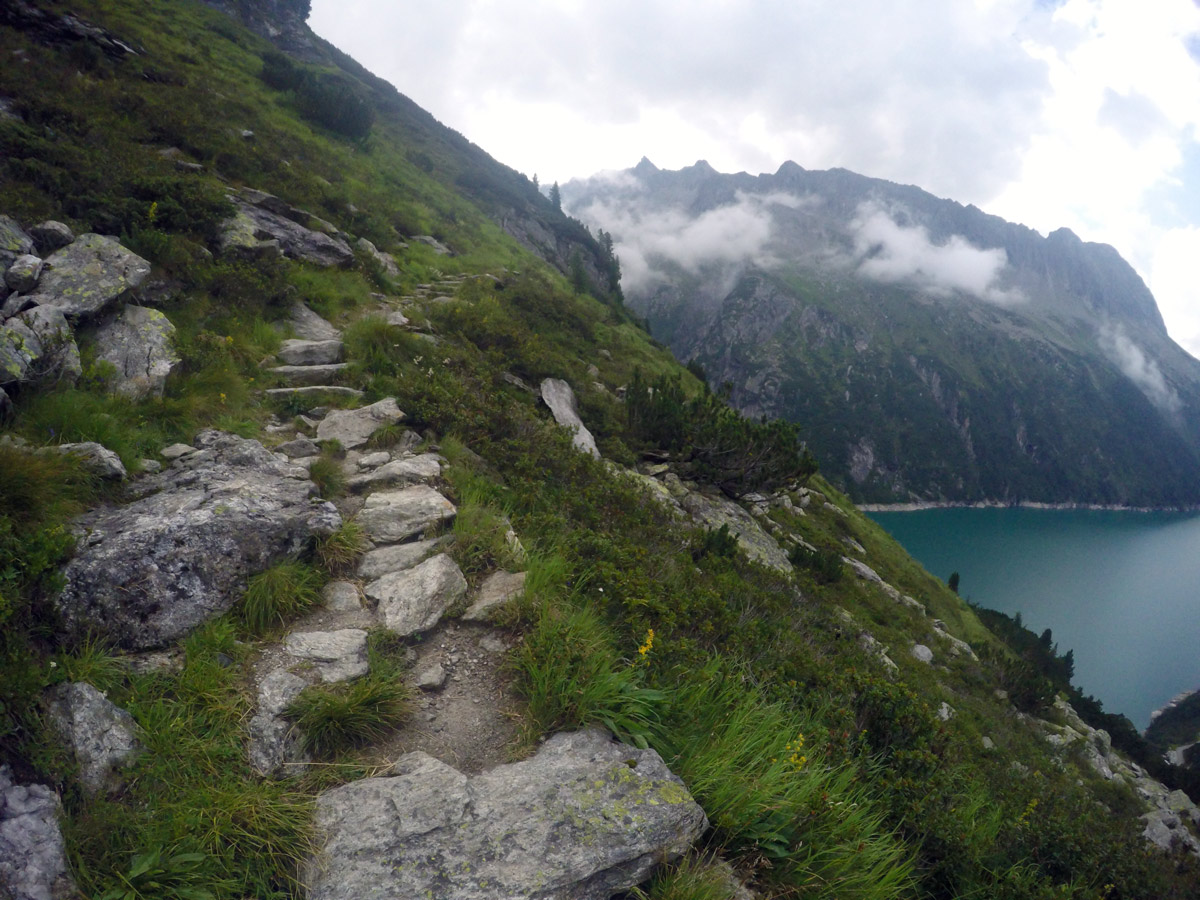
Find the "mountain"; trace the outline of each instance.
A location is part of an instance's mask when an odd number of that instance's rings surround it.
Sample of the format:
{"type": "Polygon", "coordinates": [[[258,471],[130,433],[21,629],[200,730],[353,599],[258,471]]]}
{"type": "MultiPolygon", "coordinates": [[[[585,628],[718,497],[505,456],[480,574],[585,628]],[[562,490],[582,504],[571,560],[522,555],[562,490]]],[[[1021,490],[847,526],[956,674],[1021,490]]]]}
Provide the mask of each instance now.
{"type": "Polygon", "coordinates": [[[633,169],[570,182],[561,189],[568,208],[588,223],[612,232],[625,273],[626,301],[682,359],[699,363],[713,387],[728,383],[733,404],[748,414],[796,421],[827,474],[859,501],[1038,502],[1157,506],[1196,505],[1200,498],[1200,363],[1169,339],[1152,295],[1132,268],[1109,246],[1083,242],[1066,228],[1042,237],[1037,232],[926,192],[842,170],[808,171],[789,161],[772,175],[720,174],[703,161],[679,171],[663,171],[644,159],[633,169]]]}
{"type": "Polygon", "coordinates": [[[788,423],[747,420],[709,391],[623,308],[606,239],[563,215],[529,183],[310,33],[302,2],[12,0],[0,5],[0,711],[0,896],[27,900],[347,900],[364,896],[464,898],[757,897],[1191,900],[1200,889],[1195,773],[1167,765],[1123,717],[1070,690],[1071,660],[1008,617],[977,611],[922,568],[814,468],[788,423]]]}

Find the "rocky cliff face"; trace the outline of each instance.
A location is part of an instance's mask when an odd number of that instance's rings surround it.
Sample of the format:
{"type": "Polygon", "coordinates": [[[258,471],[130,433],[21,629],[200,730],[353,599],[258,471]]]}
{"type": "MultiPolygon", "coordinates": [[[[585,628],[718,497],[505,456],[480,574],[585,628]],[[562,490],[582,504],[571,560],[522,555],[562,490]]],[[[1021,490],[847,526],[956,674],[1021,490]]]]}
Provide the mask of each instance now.
{"type": "Polygon", "coordinates": [[[729,383],[735,404],[750,414],[786,417],[801,423],[823,467],[859,500],[1026,501],[1169,506],[1200,503],[1200,489],[1192,474],[1200,463],[1200,364],[1169,339],[1151,292],[1113,247],[1083,242],[1066,228],[1044,237],[1030,229],[926,192],[840,170],[813,172],[787,162],[774,175],[719,174],[704,162],[672,173],[645,161],[625,172],[568,184],[563,190],[568,207],[585,221],[613,232],[626,276],[627,300],[681,358],[700,362],[713,385],[729,383]]]}

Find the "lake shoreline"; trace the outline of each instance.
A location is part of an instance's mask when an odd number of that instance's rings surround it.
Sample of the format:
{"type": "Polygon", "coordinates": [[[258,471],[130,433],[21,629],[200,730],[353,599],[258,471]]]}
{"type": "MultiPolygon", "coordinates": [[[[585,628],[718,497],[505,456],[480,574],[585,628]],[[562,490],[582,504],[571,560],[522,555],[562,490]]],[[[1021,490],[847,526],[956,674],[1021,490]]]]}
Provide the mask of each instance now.
{"type": "Polygon", "coordinates": [[[865,513],[878,512],[914,512],[935,509],[1020,509],[1112,511],[1147,513],[1191,513],[1200,512],[1200,506],[1174,506],[1154,507],[1081,503],[1051,503],[1028,501],[1011,502],[991,501],[957,502],[949,501],[918,501],[914,502],[856,504],[857,509],[865,513]]]}

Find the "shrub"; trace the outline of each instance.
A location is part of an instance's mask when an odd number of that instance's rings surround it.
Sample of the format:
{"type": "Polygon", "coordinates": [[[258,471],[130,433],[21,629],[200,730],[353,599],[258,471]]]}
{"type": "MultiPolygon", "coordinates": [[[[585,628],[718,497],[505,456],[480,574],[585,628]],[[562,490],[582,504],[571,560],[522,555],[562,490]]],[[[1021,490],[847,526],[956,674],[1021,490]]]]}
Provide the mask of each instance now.
{"type": "Polygon", "coordinates": [[[240,604],[240,617],[250,631],[257,634],[284,624],[290,619],[304,612],[319,601],[322,577],[314,568],[299,562],[289,561],[278,564],[251,578],[240,604]]]}
{"type": "Polygon", "coordinates": [[[841,580],[844,573],[844,567],[841,554],[836,550],[823,551],[810,549],[802,545],[797,545],[789,552],[789,561],[795,566],[808,570],[819,584],[832,584],[841,580]]]}
{"type": "Polygon", "coordinates": [[[304,747],[316,756],[327,758],[345,750],[383,738],[402,722],[409,710],[408,693],[402,682],[390,679],[367,678],[345,685],[307,688],[284,713],[293,720],[301,733],[304,747]]]}

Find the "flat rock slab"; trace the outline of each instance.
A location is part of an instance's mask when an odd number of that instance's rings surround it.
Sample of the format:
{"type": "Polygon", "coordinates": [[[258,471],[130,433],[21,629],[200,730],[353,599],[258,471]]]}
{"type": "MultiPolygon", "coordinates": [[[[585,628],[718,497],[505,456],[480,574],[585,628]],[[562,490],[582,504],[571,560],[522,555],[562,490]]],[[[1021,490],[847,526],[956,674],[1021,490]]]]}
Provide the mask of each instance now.
{"type": "Polygon", "coordinates": [[[360,629],[343,629],[338,631],[293,633],[287,636],[283,645],[286,653],[311,664],[323,682],[330,683],[342,682],[367,675],[369,668],[367,649],[367,632],[360,629]]]}
{"type": "Polygon", "coordinates": [[[690,491],[680,498],[680,505],[701,525],[710,529],[717,529],[726,524],[748,557],[784,573],[792,572],[792,568],[787,555],[773,538],[738,504],[724,497],[711,497],[690,491]]]}
{"type": "Polygon", "coordinates": [[[593,436],[583,423],[578,413],[578,407],[574,393],[569,384],[561,379],[547,378],[541,384],[541,396],[558,424],[573,431],[573,443],[576,448],[596,458],[601,458],[593,436]]]}
{"type": "Polygon", "coordinates": [[[480,586],[476,599],[461,618],[465,621],[486,621],[493,610],[509,601],[519,597],[524,593],[526,573],[511,573],[504,571],[496,571],[487,577],[480,586]]]}
{"type": "Polygon", "coordinates": [[[340,339],[340,332],[333,325],[313,311],[303,303],[298,301],[293,304],[285,321],[299,339],[319,342],[336,340],[340,339]]]}
{"type": "Polygon", "coordinates": [[[371,405],[352,410],[334,410],[328,413],[317,427],[317,440],[338,440],[346,450],[362,447],[381,428],[404,421],[405,415],[399,408],[394,398],[386,398],[371,405]]]}
{"type": "Polygon", "coordinates": [[[116,371],[115,392],[133,399],[162,395],[168,375],[181,359],[173,348],[174,326],[161,311],[131,305],[125,307],[115,320],[99,329],[94,337],[98,360],[111,363],[116,371]]]}
{"type": "Polygon", "coordinates": [[[432,527],[452,520],[457,512],[456,507],[438,491],[426,485],[415,485],[396,491],[378,492],[369,496],[357,519],[370,538],[377,543],[397,543],[424,532],[432,527]]]}
{"type": "Polygon", "coordinates": [[[318,797],[315,821],[323,851],[307,866],[308,900],[360,900],[364,898],[436,897],[440,900],[492,900],[496,898],[529,898],[533,900],[601,900],[642,882],[658,864],[682,856],[708,825],[703,812],[655,752],[620,745],[598,730],[554,735],[532,759],[497,767],[472,778],[422,752],[409,753],[398,760],[390,777],[366,779],[328,791],[318,797]]]}
{"type": "Polygon", "coordinates": [[[317,365],[289,365],[273,367],[266,370],[271,374],[282,380],[294,385],[303,386],[324,385],[336,380],[348,365],[340,363],[317,365]]]}
{"type": "Polygon", "coordinates": [[[322,385],[266,389],[265,393],[268,397],[285,398],[292,397],[318,399],[325,397],[342,397],[356,400],[361,398],[364,393],[360,390],[343,386],[322,385]]]}
{"type": "Polygon", "coordinates": [[[125,248],[115,239],[91,233],[80,235],[73,243],[48,256],[35,293],[30,296],[37,304],[58,307],[69,320],[92,318],[107,308],[128,291],[139,286],[151,272],[151,264],[125,248]]]}
{"type": "Polygon", "coordinates": [[[76,520],[79,537],[76,555],[64,569],[65,588],[54,601],[66,629],[73,634],[104,634],[128,650],[163,648],[204,622],[229,610],[244,592],[248,577],[283,559],[300,555],[317,535],[332,533],[342,521],[333,505],[319,500],[306,472],[265,449],[259,442],[216,431],[204,431],[196,438],[196,451],[181,457],[163,473],[138,480],[141,498],[125,506],[101,507],[76,520]]]}
{"type": "Polygon", "coordinates": [[[48,786],[35,784],[25,785],[14,784],[9,766],[0,766],[0,896],[21,900],[66,900],[79,896],[68,872],[64,841],[59,824],[59,802],[56,792],[48,786]]]}
{"type": "Polygon", "coordinates": [[[364,593],[379,604],[379,613],[387,630],[402,636],[417,634],[428,630],[436,624],[450,607],[466,596],[467,583],[457,564],[447,554],[439,554],[408,570],[387,574],[365,586],[364,593]]]}
{"type": "Polygon", "coordinates": [[[353,477],[347,481],[347,488],[354,492],[362,492],[382,487],[431,482],[441,475],[441,458],[435,454],[429,453],[390,461],[364,474],[353,477]]]}
{"type": "Polygon", "coordinates": [[[434,539],[403,544],[384,546],[368,552],[360,560],[357,572],[359,578],[373,580],[389,573],[410,569],[435,552],[442,542],[434,539]]]}
{"type": "Polygon", "coordinates": [[[51,693],[48,708],[50,722],[72,751],[79,769],[78,778],[85,792],[92,795],[117,789],[122,781],[120,771],[132,764],[141,750],[136,734],[137,726],[131,715],[113,704],[92,685],[85,683],[67,683],[57,686],[51,693]]]}
{"type": "Polygon", "coordinates": [[[344,351],[344,343],[338,339],[317,340],[290,339],[283,341],[277,356],[283,364],[297,366],[305,366],[331,364],[341,362],[344,351]]]}

